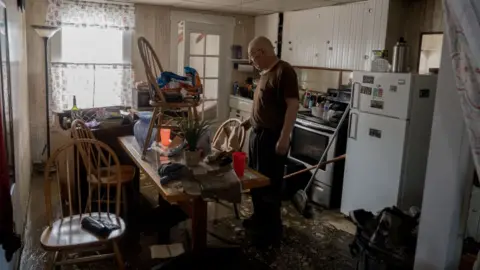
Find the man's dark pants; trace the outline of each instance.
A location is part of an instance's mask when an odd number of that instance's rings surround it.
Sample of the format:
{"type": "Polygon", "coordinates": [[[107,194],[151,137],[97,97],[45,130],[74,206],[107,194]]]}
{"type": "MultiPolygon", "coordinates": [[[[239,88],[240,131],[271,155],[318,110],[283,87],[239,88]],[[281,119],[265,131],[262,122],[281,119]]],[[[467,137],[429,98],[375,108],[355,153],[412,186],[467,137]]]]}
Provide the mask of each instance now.
{"type": "Polygon", "coordinates": [[[271,184],[265,187],[251,190],[252,200],[254,208],[253,220],[257,230],[259,230],[266,236],[276,237],[281,235],[282,224],[281,219],[281,194],[283,183],[284,168],[286,160],[286,156],[281,156],[276,154],[276,146],[281,132],[257,127],[252,129],[250,136],[249,147],[249,159],[248,163],[249,167],[261,173],[270,179],[271,184]]]}

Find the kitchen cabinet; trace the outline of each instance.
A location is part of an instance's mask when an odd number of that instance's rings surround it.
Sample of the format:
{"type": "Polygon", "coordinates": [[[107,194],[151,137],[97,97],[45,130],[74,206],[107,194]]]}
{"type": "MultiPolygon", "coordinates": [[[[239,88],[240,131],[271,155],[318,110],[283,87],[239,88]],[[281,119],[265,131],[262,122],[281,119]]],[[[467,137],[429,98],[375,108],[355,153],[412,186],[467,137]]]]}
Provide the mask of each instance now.
{"type": "MultiPolygon", "coordinates": [[[[373,49],[371,45],[378,41],[373,41],[373,26],[374,10],[370,7],[371,3],[367,2],[363,2],[340,6],[331,7],[333,15],[332,40],[330,46],[331,50],[328,51],[326,67],[338,69],[364,70],[367,62],[371,61],[370,54],[373,49]]],[[[376,12],[382,12],[380,9],[376,12]]]]}
{"type": "Polygon", "coordinates": [[[272,14],[260,16],[255,17],[255,36],[263,36],[267,37],[273,44],[275,49],[276,54],[278,51],[278,31],[279,27],[280,17],[279,13],[275,13],[273,14],[272,14]]]}
{"type": "Polygon", "coordinates": [[[303,66],[350,70],[368,70],[373,56],[372,50],[392,49],[395,42],[401,35],[401,29],[402,7],[401,0],[371,0],[363,2],[284,13],[283,40],[282,59],[296,66],[303,66]]]}

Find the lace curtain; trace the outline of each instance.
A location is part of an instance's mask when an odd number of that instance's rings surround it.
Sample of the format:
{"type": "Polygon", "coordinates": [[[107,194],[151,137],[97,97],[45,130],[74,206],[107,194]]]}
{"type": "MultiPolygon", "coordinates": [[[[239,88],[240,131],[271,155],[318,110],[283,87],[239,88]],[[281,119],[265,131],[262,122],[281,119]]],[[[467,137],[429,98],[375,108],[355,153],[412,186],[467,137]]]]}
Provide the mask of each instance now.
{"type": "Polygon", "coordinates": [[[131,105],[131,93],[133,86],[133,69],[131,64],[124,64],[122,52],[123,42],[129,42],[121,39],[110,43],[101,40],[104,36],[98,37],[98,31],[120,31],[120,35],[134,29],[135,23],[135,10],[133,4],[102,3],[71,0],[50,0],[46,16],[46,25],[63,27],[61,56],[59,62],[51,63],[50,68],[51,77],[50,104],[52,111],[58,111],[69,110],[73,105],[73,95],[77,100],[78,108],[89,108],[122,105],[127,106],[131,105]],[[89,40],[97,34],[97,41],[115,47],[118,43],[119,48],[113,48],[107,52],[99,52],[98,47],[88,46],[96,42],[89,40]],[[84,28],[75,39],[71,39],[71,29],[84,28]],[[75,44],[82,41],[84,44],[81,50],[75,44]],[[71,57],[77,55],[81,51],[82,57],[71,57]],[[93,61],[105,61],[100,59],[111,59],[100,63],[93,61]],[[110,57],[104,58],[107,53],[110,57]],[[75,42],[79,37],[80,41],[75,42]]]}
{"type": "Polygon", "coordinates": [[[47,25],[56,26],[96,27],[101,28],[113,28],[123,30],[133,30],[135,25],[135,10],[133,4],[109,3],[101,3],[84,1],[64,0],[49,0],[49,2],[46,21],[47,25]]]}
{"type": "Polygon", "coordinates": [[[480,173],[480,34],[480,2],[468,0],[444,0],[444,10],[446,21],[446,32],[451,51],[451,58],[456,79],[456,90],[459,95],[464,116],[468,131],[471,146],[477,173],[480,173]]]}
{"type": "Polygon", "coordinates": [[[73,95],[77,100],[77,104],[81,104],[81,108],[90,108],[117,105],[131,105],[131,93],[133,85],[133,73],[131,65],[122,65],[118,64],[114,65],[96,64],[77,64],[51,63],[52,92],[51,105],[52,111],[60,111],[72,109],[73,103],[73,95]]]}

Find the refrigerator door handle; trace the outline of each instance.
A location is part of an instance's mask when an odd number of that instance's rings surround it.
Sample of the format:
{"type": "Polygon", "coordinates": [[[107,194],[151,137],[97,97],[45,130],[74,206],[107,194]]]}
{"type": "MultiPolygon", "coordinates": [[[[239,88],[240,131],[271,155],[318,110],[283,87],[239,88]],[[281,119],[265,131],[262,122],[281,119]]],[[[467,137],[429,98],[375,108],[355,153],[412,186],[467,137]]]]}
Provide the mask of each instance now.
{"type": "MultiPolygon", "coordinates": [[[[351,108],[358,108],[358,106],[359,101],[356,102],[356,104],[357,106],[353,105],[355,104],[355,91],[356,93],[355,89],[356,85],[362,86],[361,83],[357,82],[355,82],[354,84],[353,82],[352,89],[350,105],[351,108]]],[[[360,97],[361,96],[357,97],[360,98],[360,97]]]]}
{"type": "Polygon", "coordinates": [[[357,136],[358,120],[359,115],[357,113],[353,112],[352,112],[349,120],[348,131],[348,138],[352,139],[357,140],[357,136]],[[352,122],[355,121],[354,126],[354,136],[352,136],[352,122]]]}

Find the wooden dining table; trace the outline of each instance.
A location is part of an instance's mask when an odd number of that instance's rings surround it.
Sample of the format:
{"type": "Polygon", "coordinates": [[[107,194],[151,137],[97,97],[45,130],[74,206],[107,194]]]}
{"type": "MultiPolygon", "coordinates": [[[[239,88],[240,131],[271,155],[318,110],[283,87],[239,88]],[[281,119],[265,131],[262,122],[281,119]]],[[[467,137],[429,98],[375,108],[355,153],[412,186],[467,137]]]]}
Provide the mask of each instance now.
{"type": "MultiPolygon", "coordinates": [[[[192,247],[195,252],[206,248],[207,244],[207,217],[208,213],[207,202],[200,196],[187,195],[183,190],[180,179],[172,181],[165,185],[160,184],[160,177],[158,174],[158,169],[161,164],[172,161],[169,158],[161,155],[155,151],[148,151],[145,160],[141,158],[141,149],[134,136],[126,136],[118,138],[120,144],[126,152],[143,173],[145,173],[153,183],[164,200],[172,204],[177,204],[182,207],[192,220],[191,224],[192,238],[192,247]]],[[[243,191],[263,187],[268,185],[270,181],[267,177],[247,167],[243,177],[239,178],[241,186],[243,191]]]]}

